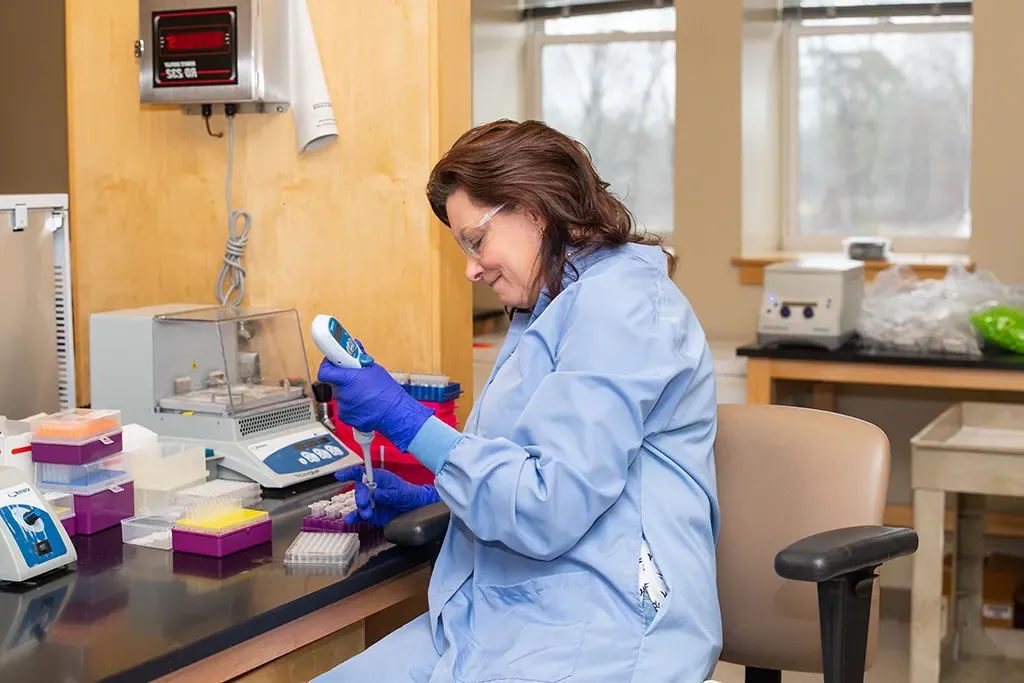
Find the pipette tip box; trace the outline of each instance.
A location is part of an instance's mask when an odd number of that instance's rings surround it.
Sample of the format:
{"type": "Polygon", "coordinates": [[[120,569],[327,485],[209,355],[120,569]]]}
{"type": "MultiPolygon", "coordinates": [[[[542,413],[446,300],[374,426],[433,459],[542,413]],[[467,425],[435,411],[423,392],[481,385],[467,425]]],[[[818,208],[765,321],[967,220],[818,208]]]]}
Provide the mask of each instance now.
{"type": "Polygon", "coordinates": [[[120,454],[116,454],[84,464],[35,463],[35,472],[37,487],[45,491],[56,491],[73,494],[77,496],[90,496],[109,488],[121,485],[132,480],[130,473],[125,470],[120,454]]]}
{"type": "Polygon", "coordinates": [[[215,557],[222,557],[258,545],[270,542],[272,538],[272,525],[268,514],[263,511],[243,509],[235,509],[220,514],[196,517],[187,515],[176,522],[172,530],[172,548],[176,551],[215,557]]]}
{"type": "Polygon", "coordinates": [[[74,495],[74,501],[76,533],[90,535],[118,525],[123,519],[130,518],[134,513],[134,482],[128,481],[105,489],[91,495],[74,495]]]}
{"type": "Polygon", "coordinates": [[[59,412],[32,421],[32,460],[38,463],[52,463],[70,465],[81,465],[120,452],[122,448],[122,428],[120,411],[106,410],[73,409],[59,412]]]}

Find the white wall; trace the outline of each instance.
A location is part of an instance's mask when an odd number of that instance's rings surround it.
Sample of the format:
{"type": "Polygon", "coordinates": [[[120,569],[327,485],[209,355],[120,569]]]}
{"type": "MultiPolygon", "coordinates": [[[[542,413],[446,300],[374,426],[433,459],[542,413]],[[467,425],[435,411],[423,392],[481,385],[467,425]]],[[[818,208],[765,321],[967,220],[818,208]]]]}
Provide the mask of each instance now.
{"type": "MultiPolygon", "coordinates": [[[[517,0],[472,0],[473,125],[504,118],[522,120],[526,116],[524,65],[527,25],[521,21],[517,0]]],[[[478,283],[474,286],[473,311],[499,310],[503,307],[486,285],[478,283]]]]}

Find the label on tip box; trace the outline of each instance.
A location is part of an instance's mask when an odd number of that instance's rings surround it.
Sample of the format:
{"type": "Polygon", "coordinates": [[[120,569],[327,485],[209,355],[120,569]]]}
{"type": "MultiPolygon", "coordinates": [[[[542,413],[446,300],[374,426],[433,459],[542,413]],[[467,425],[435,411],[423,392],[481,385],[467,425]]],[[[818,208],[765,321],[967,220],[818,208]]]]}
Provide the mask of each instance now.
{"type": "Polygon", "coordinates": [[[30,568],[40,565],[67,554],[67,549],[55,522],[45,505],[28,485],[21,485],[0,490],[0,518],[21,553],[25,565],[30,568]]]}

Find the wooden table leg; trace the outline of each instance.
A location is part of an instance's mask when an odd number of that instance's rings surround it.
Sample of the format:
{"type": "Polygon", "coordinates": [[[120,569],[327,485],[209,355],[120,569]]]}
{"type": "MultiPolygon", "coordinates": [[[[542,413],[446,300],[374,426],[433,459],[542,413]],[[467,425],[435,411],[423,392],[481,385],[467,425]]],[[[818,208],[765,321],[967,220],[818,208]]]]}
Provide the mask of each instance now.
{"type": "Polygon", "coordinates": [[[999,651],[993,651],[985,636],[982,620],[983,602],[985,541],[984,531],[986,508],[986,497],[981,495],[959,493],[956,497],[958,505],[956,519],[954,591],[956,606],[955,619],[953,623],[955,639],[959,649],[956,655],[970,656],[974,655],[999,656],[999,651]]]}
{"type": "Polygon", "coordinates": [[[913,573],[911,599],[910,660],[910,683],[939,683],[940,678],[942,643],[942,594],[945,492],[936,490],[916,488],[914,492],[914,526],[919,536],[919,547],[913,558],[913,573]]]}
{"type": "Polygon", "coordinates": [[[747,403],[752,404],[773,404],[775,400],[775,392],[774,381],[771,374],[771,361],[767,359],[761,359],[749,358],[747,365],[747,403]]]}
{"type": "Polygon", "coordinates": [[[812,385],[812,408],[823,411],[836,412],[837,405],[836,394],[836,387],[833,383],[817,382],[812,385]]]}

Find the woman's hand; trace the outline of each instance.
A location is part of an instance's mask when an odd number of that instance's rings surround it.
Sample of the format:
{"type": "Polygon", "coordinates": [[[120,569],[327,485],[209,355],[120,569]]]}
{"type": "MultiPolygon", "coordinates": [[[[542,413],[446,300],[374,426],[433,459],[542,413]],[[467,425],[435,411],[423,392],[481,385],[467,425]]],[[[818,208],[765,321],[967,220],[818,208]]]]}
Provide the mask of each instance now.
{"type": "Polygon", "coordinates": [[[377,431],[404,452],[421,427],[432,415],[433,411],[412,398],[383,367],[376,363],[366,367],[354,369],[339,368],[325,359],[321,364],[318,373],[318,380],[333,385],[339,420],[359,431],[368,432],[377,431]]]}
{"type": "Polygon", "coordinates": [[[366,467],[358,465],[345,468],[336,472],[334,477],[341,482],[355,482],[355,499],[358,509],[346,516],[344,521],[348,524],[363,522],[379,527],[383,527],[398,515],[441,501],[434,486],[419,486],[410,484],[393,473],[374,468],[374,482],[376,486],[372,496],[374,504],[371,508],[369,488],[363,482],[366,467]]]}

